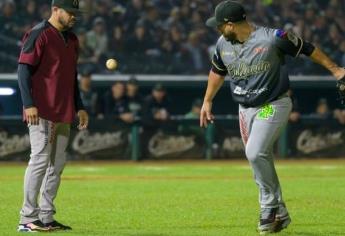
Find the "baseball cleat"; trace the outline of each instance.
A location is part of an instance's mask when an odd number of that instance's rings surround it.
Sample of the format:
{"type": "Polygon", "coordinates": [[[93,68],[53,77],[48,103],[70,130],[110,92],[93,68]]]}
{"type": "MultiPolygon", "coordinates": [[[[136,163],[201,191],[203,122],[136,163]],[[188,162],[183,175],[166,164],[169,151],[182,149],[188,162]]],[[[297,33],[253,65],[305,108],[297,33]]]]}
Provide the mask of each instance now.
{"type": "Polygon", "coordinates": [[[289,215],[284,215],[286,216],[281,217],[277,215],[276,218],[277,225],[275,226],[274,233],[279,232],[284,229],[288,227],[288,226],[291,222],[291,219],[289,215]]]}
{"type": "Polygon", "coordinates": [[[276,217],[276,213],[277,215],[278,208],[274,208],[270,209],[262,209],[262,211],[260,215],[260,218],[258,226],[258,231],[260,234],[261,235],[274,232],[274,230],[277,224],[276,217]]]}
{"type": "Polygon", "coordinates": [[[19,232],[27,232],[31,233],[38,232],[46,232],[50,231],[50,228],[46,227],[40,220],[36,220],[36,221],[30,223],[24,224],[19,224],[17,230],[19,232]]]}
{"type": "Polygon", "coordinates": [[[270,211],[264,219],[260,217],[260,221],[258,225],[258,232],[262,235],[263,235],[280,232],[282,230],[288,227],[288,226],[291,222],[291,219],[287,211],[285,210],[283,215],[278,214],[283,212],[281,212],[277,209],[279,208],[275,208],[270,210],[270,211]]]}
{"type": "Polygon", "coordinates": [[[275,230],[275,232],[279,232],[284,229],[288,227],[288,226],[291,222],[291,219],[288,212],[285,204],[283,203],[282,202],[279,206],[278,210],[276,214],[276,218],[277,224],[275,230]]]}
{"type": "Polygon", "coordinates": [[[56,221],[54,221],[49,223],[43,224],[46,226],[44,227],[48,227],[51,230],[72,230],[72,228],[70,226],[64,225],[56,221]]]}

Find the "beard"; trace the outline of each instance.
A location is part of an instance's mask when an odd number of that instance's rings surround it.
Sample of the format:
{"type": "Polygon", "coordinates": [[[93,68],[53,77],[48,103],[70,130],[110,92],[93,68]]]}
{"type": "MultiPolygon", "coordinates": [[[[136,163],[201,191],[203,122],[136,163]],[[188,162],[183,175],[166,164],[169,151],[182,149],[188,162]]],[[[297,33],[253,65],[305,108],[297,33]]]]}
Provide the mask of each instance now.
{"type": "Polygon", "coordinates": [[[237,37],[235,33],[231,32],[230,33],[224,34],[223,35],[227,42],[228,41],[236,41],[237,39],[237,37]]]}
{"type": "Polygon", "coordinates": [[[63,30],[65,31],[70,29],[74,26],[75,22],[75,20],[72,20],[68,21],[64,19],[61,17],[59,19],[58,17],[58,22],[63,26],[63,30]]]}

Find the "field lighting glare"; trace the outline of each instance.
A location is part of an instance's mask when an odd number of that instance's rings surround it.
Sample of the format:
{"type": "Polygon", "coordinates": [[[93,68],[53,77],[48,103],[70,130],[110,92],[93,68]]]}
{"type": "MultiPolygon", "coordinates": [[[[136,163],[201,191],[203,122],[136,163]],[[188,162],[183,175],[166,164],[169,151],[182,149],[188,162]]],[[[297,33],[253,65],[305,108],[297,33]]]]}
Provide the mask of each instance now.
{"type": "Polygon", "coordinates": [[[0,87],[0,96],[9,96],[14,94],[15,92],[15,90],[11,88],[4,87],[0,87]]]}

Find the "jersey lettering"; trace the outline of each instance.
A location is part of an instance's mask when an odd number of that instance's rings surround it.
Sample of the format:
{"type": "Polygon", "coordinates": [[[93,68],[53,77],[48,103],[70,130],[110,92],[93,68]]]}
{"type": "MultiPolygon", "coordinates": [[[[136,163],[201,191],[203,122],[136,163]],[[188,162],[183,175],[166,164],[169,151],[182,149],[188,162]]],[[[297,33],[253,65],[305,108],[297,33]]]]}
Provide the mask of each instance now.
{"type": "Polygon", "coordinates": [[[232,78],[237,79],[243,79],[243,77],[248,77],[253,75],[262,73],[268,71],[270,68],[271,67],[269,62],[265,61],[261,61],[257,64],[251,65],[246,64],[242,62],[238,65],[235,65],[233,64],[228,67],[228,72],[231,76],[232,78]]]}

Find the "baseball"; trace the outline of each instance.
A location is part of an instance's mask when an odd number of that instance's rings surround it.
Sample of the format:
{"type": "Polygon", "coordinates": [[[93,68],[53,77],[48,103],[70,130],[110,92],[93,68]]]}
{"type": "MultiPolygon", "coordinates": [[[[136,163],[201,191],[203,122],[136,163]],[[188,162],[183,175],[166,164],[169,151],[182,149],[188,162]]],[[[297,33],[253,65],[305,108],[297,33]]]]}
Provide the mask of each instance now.
{"type": "Polygon", "coordinates": [[[108,70],[115,70],[117,67],[117,61],[114,59],[108,59],[106,62],[106,66],[108,70]]]}

